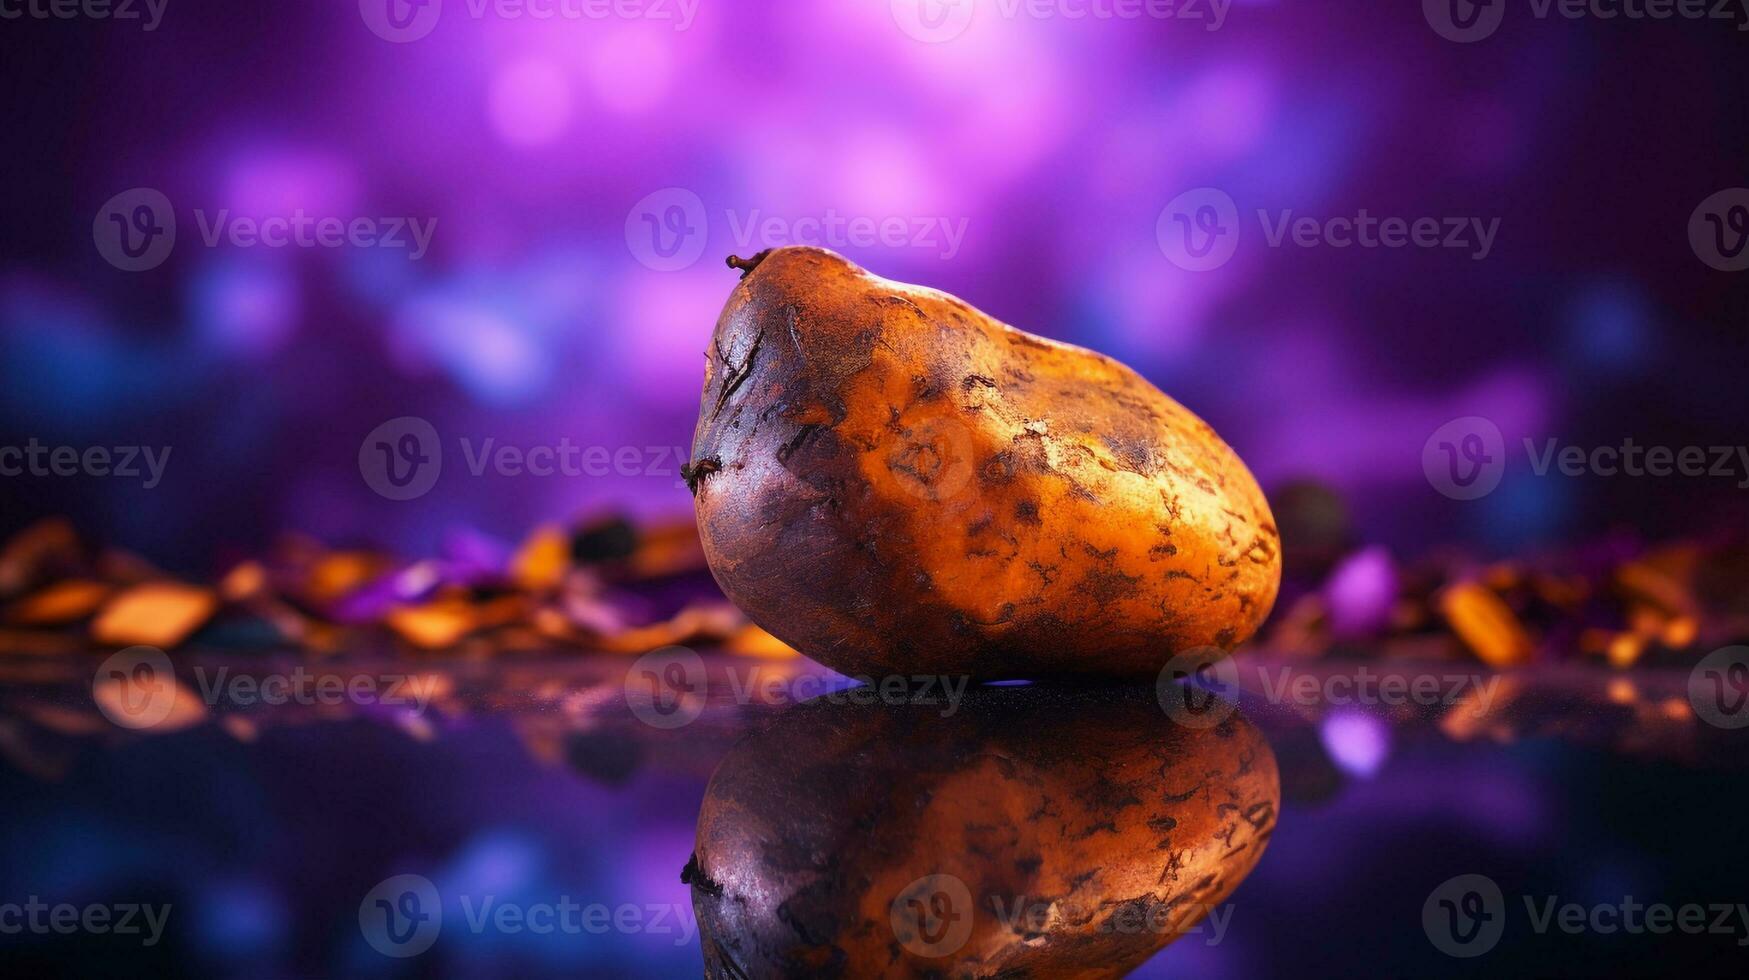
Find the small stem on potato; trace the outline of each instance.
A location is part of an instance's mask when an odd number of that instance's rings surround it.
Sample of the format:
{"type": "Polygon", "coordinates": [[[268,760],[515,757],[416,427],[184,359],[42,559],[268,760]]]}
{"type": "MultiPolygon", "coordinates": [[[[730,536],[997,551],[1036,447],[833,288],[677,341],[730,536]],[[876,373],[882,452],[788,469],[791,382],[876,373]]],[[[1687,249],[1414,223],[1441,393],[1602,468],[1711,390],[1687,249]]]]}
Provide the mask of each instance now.
{"type": "Polygon", "coordinates": [[[747,259],[743,259],[733,254],[727,257],[726,264],[730,267],[741,271],[741,278],[744,279],[771,251],[767,249],[759,252],[747,259]]]}

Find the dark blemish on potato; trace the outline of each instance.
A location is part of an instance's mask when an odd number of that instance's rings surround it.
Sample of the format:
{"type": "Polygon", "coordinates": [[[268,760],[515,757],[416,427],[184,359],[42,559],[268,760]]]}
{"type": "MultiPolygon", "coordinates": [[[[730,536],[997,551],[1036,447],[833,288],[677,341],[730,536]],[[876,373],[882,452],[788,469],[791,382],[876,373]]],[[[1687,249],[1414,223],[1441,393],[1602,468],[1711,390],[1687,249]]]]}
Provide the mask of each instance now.
{"type": "Polygon", "coordinates": [[[1160,469],[1154,448],[1150,443],[1129,433],[1118,435],[1105,433],[1100,436],[1101,441],[1125,470],[1149,477],[1160,469]]]}
{"type": "Polygon", "coordinates": [[[1267,538],[1255,538],[1245,553],[1245,557],[1254,563],[1267,565],[1272,563],[1275,557],[1275,549],[1267,538]]]}
{"type": "Polygon", "coordinates": [[[971,374],[962,379],[961,384],[962,390],[969,392],[975,387],[982,387],[992,389],[997,388],[997,383],[992,379],[986,376],[975,374],[971,374]]]}
{"type": "Polygon", "coordinates": [[[790,457],[820,430],[821,426],[814,424],[805,424],[800,427],[794,436],[793,436],[780,447],[776,454],[779,463],[787,463],[790,457]]]}
{"type": "Polygon", "coordinates": [[[733,366],[722,349],[719,341],[716,345],[716,353],[724,367],[729,372],[724,376],[723,385],[712,414],[713,420],[722,409],[727,401],[745,382],[748,378],[765,336],[764,328],[762,325],[754,338],[746,356],[739,367],[733,366]]]}
{"type": "Polygon", "coordinates": [[[1014,512],[1016,520],[1022,523],[1036,526],[1042,524],[1037,501],[1029,499],[1024,499],[1016,502],[1014,512]]]}
{"type": "MultiPolygon", "coordinates": [[[[1118,833],[1115,821],[1107,820],[1092,824],[1081,831],[1067,836],[1072,840],[1085,840],[1100,832],[1118,833]]],[[[1080,882],[1076,887],[1080,887],[1080,882]]]]}
{"type": "Polygon", "coordinates": [[[1091,557],[1108,564],[1113,562],[1118,552],[1118,547],[1113,547],[1103,551],[1096,548],[1090,543],[1083,543],[1083,550],[1091,557]]]}
{"type": "Polygon", "coordinates": [[[1102,606],[1122,599],[1134,597],[1139,594],[1142,579],[1138,576],[1132,576],[1116,570],[1102,568],[1091,570],[1080,580],[1077,589],[1091,597],[1096,603],[1102,606]]]}
{"type": "Polygon", "coordinates": [[[926,488],[932,487],[947,464],[937,447],[931,444],[912,442],[905,445],[899,452],[888,458],[888,469],[897,474],[902,474],[926,488]]]}
{"type": "Polygon", "coordinates": [[[1014,475],[1013,465],[1005,453],[996,455],[986,462],[980,469],[980,478],[983,483],[992,486],[1001,486],[1012,482],[1014,475]]]}
{"type": "Polygon", "coordinates": [[[719,456],[711,455],[693,463],[685,464],[681,467],[681,476],[692,494],[696,496],[699,484],[709,476],[721,471],[723,465],[719,456]]]}
{"type": "Polygon", "coordinates": [[[696,852],[690,856],[680,875],[681,882],[690,885],[696,889],[714,897],[721,897],[724,892],[723,886],[709,877],[704,871],[700,865],[696,852]]]}
{"type": "Polygon", "coordinates": [[[910,378],[915,399],[919,402],[929,402],[941,398],[945,393],[946,386],[937,378],[924,375],[914,375],[910,378]]]}

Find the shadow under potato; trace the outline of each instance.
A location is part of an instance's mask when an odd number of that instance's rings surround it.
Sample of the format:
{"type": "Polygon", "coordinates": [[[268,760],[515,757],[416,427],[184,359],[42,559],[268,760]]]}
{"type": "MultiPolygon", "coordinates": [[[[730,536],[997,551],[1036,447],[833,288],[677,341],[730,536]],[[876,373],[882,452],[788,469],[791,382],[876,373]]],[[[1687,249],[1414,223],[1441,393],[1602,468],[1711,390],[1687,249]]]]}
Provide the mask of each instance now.
{"type": "Polygon", "coordinates": [[[1134,969],[1225,900],[1255,865],[1274,827],[1279,800],[1277,764],[1262,734],[1236,713],[1210,728],[1192,729],[1169,720],[1148,688],[972,688],[951,715],[940,705],[809,701],[776,716],[735,746],[713,774],[699,816],[695,853],[684,871],[698,919],[707,977],[827,976],[1020,977],[1111,977],[1134,969]]]}

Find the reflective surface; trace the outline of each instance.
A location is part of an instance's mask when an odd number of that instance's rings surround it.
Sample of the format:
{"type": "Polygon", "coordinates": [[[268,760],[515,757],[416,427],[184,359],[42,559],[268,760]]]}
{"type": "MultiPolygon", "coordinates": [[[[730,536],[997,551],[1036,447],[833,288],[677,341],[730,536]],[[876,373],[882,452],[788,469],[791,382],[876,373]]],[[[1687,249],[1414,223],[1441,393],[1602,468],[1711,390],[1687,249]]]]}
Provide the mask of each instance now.
{"type": "MultiPolygon", "coordinates": [[[[1078,964],[1108,968],[1141,958],[1135,976],[1458,975],[1483,967],[1589,974],[1725,967],[1743,956],[1745,859],[1736,843],[1744,798],[1735,734],[1684,715],[1687,674],[1513,675],[1447,712],[1283,701],[1298,677],[1339,701],[1358,672],[1328,661],[1315,672],[1243,662],[1241,714],[1205,731],[1178,726],[1146,691],[985,688],[956,705],[894,706],[820,694],[845,685],[802,662],[705,656],[709,679],[659,725],[648,723],[647,678],[625,677],[631,658],[477,663],[236,658],[177,653],[177,676],[194,703],[139,731],[115,723],[127,710],[93,691],[104,657],[8,658],[0,664],[0,806],[6,829],[0,876],[2,958],[8,971],[216,972],[228,975],[696,975],[706,968],[703,939],[738,956],[835,946],[788,939],[848,934],[851,921],[872,931],[838,947],[915,963],[905,939],[944,939],[956,908],[910,886],[932,873],[952,874],[976,894],[969,949],[1030,954],[1075,937],[1078,964]],[[1213,804],[1201,817],[1175,802],[1204,769],[1210,790],[1233,786],[1231,739],[1255,726],[1280,771],[1280,803],[1265,854],[1248,876],[1231,855],[1234,831],[1262,844],[1266,790],[1213,804]],[[1165,869],[1176,861],[1230,868],[1202,915],[1174,918],[1165,869]],[[56,931],[54,908],[110,908],[108,928],[56,931]],[[163,912],[158,937],[119,928],[125,905],[163,912]],[[1134,956],[1148,928],[1193,929],[1157,954],[1134,956]],[[286,695],[284,704],[251,703],[243,675],[286,695]],[[1146,876],[1163,902],[1123,905],[1146,876]],[[1705,928],[1685,935],[1681,915],[1697,905],[1705,928]],[[906,936],[895,903],[929,936],[906,936]],[[715,889],[750,900],[726,914],[715,889]]],[[[849,957],[836,963],[849,976],[879,971],[849,957]]]]}

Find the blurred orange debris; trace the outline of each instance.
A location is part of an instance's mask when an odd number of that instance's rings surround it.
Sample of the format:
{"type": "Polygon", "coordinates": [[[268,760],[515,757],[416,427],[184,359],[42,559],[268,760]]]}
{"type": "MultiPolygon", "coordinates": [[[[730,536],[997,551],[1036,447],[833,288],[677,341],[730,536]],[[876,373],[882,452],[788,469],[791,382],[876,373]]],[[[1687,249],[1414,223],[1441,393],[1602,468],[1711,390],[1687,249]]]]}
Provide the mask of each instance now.
{"type": "Polygon", "coordinates": [[[70,623],[90,617],[112,590],[106,583],[79,579],[70,579],[55,583],[11,604],[6,610],[4,617],[8,623],[27,626],[50,626],[70,623]]]}
{"type": "Polygon", "coordinates": [[[1630,666],[1638,660],[1645,650],[1646,642],[1644,635],[1636,633],[1620,633],[1612,638],[1607,648],[1607,658],[1612,666],[1622,668],[1630,666]]]}
{"type": "Polygon", "coordinates": [[[386,624],[407,642],[422,649],[435,650],[451,647],[464,637],[479,630],[505,624],[520,618],[527,606],[521,596],[509,596],[483,603],[475,603],[459,596],[447,596],[421,605],[396,607],[386,615],[386,624]]]}
{"type": "Polygon", "coordinates": [[[1664,646],[1674,649],[1683,649],[1693,644],[1698,636],[1699,624],[1696,618],[1689,616],[1680,616],[1670,620],[1664,627],[1660,640],[1664,646]]]}
{"type": "Polygon", "coordinates": [[[563,528],[556,525],[544,525],[531,534],[511,561],[511,577],[520,587],[533,591],[543,591],[556,588],[562,583],[570,565],[570,538],[563,528]]]}
{"type": "Polygon", "coordinates": [[[56,565],[71,565],[80,558],[80,548],[76,533],[70,522],[62,518],[49,518],[29,525],[14,535],[0,551],[0,597],[13,595],[26,590],[56,565]]]}
{"type": "Polygon", "coordinates": [[[640,532],[637,547],[628,562],[628,570],[635,578],[650,578],[681,573],[706,568],[706,563],[696,527],[690,520],[645,528],[640,532]]]}
{"type": "Polygon", "coordinates": [[[267,587],[267,574],[263,565],[256,561],[244,561],[235,566],[221,581],[218,588],[219,593],[227,602],[242,602],[263,594],[267,587]]]}
{"type": "Polygon", "coordinates": [[[346,551],[329,553],[317,560],[311,568],[305,584],[309,598],[318,603],[332,602],[346,595],[388,571],[391,565],[384,557],[365,552],[346,551]]]}
{"type": "Polygon", "coordinates": [[[148,645],[163,648],[174,647],[207,622],[219,607],[216,595],[209,589],[173,582],[155,582],[132,587],[116,595],[104,605],[91,626],[92,637],[99,643],[116,646],[148,645]]]}
{"type": "Polygon", "coordinates": [[[1482,585],[1470,582],[1460,582],[1449,587],[1440,597],[1440,607],[1448,622],[1463,642],[1485,663],[1498,668],[1518,666],[1528,661],[1534,650],[1533,642],[1517,617],[1499,596],[1482,585]]]}

